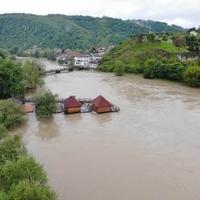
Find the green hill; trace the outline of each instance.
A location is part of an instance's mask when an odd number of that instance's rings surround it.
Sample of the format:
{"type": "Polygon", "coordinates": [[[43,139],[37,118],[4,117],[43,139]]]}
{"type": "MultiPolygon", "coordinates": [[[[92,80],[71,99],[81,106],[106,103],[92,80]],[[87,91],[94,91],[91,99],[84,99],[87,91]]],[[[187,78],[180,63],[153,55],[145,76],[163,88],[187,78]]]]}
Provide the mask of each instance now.
{"type": "Polygon", "coordinates": [[[190,32],[183,34],[156,34],[152,33],[135,35],[124,42],[118,45],[114,48],[106,55],[102,59],[98,70],[109,72],[113,72],[117,75],[120,76],[126,73],[136,73],[143,74],[144,78],[154,79],[155,78],[164,79],[182,82],[187,85],[193,87],[200,87],[200,39],[196,31],[195,36],[190,32]]]}
{"type": "Polygon", "coordinates": [[[165,23],[160,22],[137,20],[129,20],[125,21],[120,19],[116,19],[105,17],[101,18],[97,18],[85,16],[76,16],[54,15],[40,16],[28,14],[4,14],[0,16],[0,48],[10,48],[17,47],[21,49],[26,49],[34,46],[35,45],[42,48],[58,48],[81,49],[87,49],[93,46],[110,45],[116,44],[126,39],[135,33],[145,33],[150,31],[157,32],[179,32],[184,31],[184,29],[175,25],[171,26],[165,23]]]}
{"type": "Polygon", "coordinates": [[[151,59],[152,60],[157,60],[155,61],[161,60],[165,61],[166,60],[170,62],[170,60],[176,60],[176,56],[174,56],[178,53],[187,52],[186,48],[182,47],[176,47],[169,38],[172,36],[166,36],[169,37],[167,40],[163,40],[162,37],[166,37],[165,33],[164,35],[160,34],[160,36],[157,36],[158,38],[151,41],[151,38],[148,39],[147,37],[151,37],[152,34],[147,35],[143,34],[144,35],[139,35],[128,39],[115,47],[115,48],[111,50],[111,52],[103,57],[100,68],[103,71],[107,71],[111,72],[114,70],[115,64],[116,62],[120,61],[126,67],[125,71],[127,72],[138,73],[142,73],[146,62],[151,59]]]}

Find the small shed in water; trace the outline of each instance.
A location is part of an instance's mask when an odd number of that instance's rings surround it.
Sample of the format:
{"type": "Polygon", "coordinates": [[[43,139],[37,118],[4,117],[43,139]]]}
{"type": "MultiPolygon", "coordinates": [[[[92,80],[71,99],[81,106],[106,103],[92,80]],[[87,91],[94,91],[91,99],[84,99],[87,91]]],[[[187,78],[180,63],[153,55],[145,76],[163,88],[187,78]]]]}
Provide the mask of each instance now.
{"type": "Polygon", "coordinates": [[[70,96],[69,98],[65,99],[63,103],[64,103],[64,110],[65,114],[76,113],[82,112],[81,111],[81,103],[77,100],[76,100],[75,96],[70,96]]]}
{"type": "Polygon", "coordinates": [[[98,113],[102,113],[111,112],[111,110],[112,104],[108,101],[102,96],[101,95],[97,97],[92,101],[92,106],[93,110],[97,112],[98,113]]]}
{"type": "Polygon", "coordinates": [[[31,103],[27,103],[29,102],[22,104],[21,107],[23,112],[26,113],[30,113],[34,112],[34,105],[31,103]]]}

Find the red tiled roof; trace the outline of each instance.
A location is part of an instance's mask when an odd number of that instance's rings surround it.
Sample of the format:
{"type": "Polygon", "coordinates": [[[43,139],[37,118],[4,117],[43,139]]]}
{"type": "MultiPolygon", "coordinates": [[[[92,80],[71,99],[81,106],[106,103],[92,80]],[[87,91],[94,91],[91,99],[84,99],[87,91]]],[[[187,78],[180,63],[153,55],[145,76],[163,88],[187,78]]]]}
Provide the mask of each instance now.
{"type": "Polygon", "coordinates": [[[80,102],[76,100],[74,96],[70,96],[69,98],[65,99],[63,103],[64,103],[64,107],[67,108],[72,108],[81,107],[81,103],[80,102]]]}
{"type": "Polygon", "coordinates": [[[99,96],[95,98],[92,102],[92,106],[93,105],[100,108],[105,107],[110,107],[113,105],[102,96],[100,94],[99,96]]]}

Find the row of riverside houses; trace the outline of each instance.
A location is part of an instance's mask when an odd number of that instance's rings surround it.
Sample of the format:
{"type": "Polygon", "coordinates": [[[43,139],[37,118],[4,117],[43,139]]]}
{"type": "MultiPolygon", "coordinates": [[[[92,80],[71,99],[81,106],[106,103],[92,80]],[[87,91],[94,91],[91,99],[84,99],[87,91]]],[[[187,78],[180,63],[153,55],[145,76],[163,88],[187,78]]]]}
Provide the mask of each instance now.
{"type": "Polygon", "coordinates": [[[99,66],[98,65],[104,54],[109,52],[113,47],[114,46],[111,46],[107,47],[103,47],[93,48],[91,52],[89,53],[81,53],[69,50],[62,52],[62,54],[57,57],[57,59],[58,63],[62,65],[71,66],[81,69],[95,69],[99,66]]]}

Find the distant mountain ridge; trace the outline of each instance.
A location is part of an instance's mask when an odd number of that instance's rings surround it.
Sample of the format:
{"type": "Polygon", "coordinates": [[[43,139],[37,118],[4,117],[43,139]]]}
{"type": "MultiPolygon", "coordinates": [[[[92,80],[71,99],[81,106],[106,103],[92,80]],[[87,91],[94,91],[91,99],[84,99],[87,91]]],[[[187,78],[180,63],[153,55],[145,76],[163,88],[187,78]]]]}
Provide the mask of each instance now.
{"type": "Polygon", "coordinates": [[[95,46],[114,45],[126,39],[136,33],[146,33],[150,31],[155,32],[181,32],[185,30],[181,27],[173,25],[171,26],[162,22],[156,22],[149,20],[124,20],[106,17],[100,18],[85,16],[83,16],[50,15],[42,16],[30,14],[2,14],[0,17],[0,48],[11,48],[16,47],[22,49],[33,47],[35,45],[42,48],[57,48],[82,49],[87,49],[95,46]]]}

